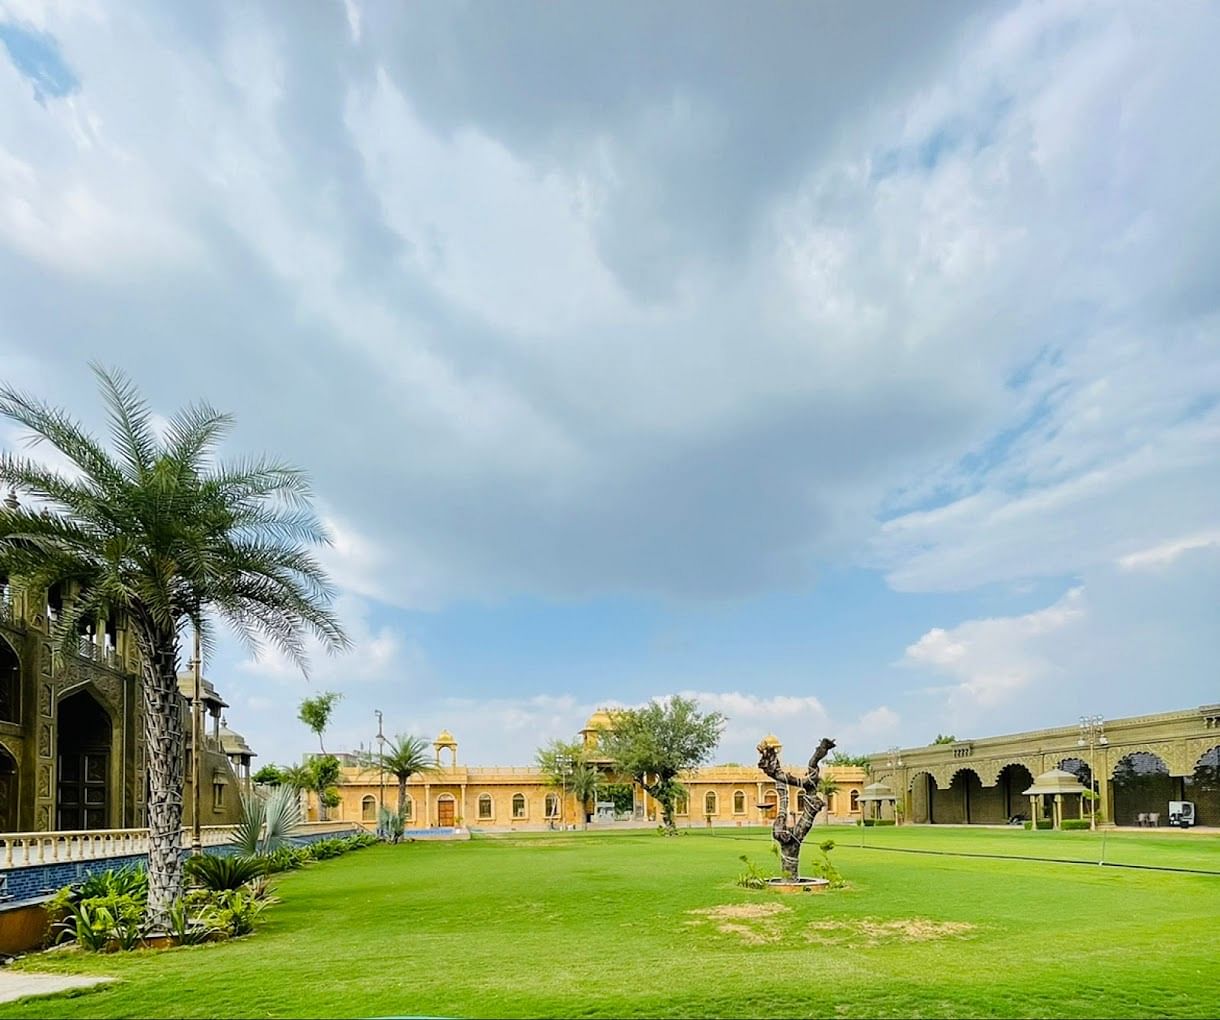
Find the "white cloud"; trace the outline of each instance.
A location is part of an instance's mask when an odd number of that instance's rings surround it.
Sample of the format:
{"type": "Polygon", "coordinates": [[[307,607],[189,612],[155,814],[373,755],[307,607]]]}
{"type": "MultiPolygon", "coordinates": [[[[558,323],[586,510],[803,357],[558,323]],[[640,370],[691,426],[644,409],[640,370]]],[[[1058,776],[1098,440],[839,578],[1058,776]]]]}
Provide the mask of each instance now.
{"type": "Polygon", "coordinates": [[[1220,530],[1197,533],[1124,555],[1118,561],[1119,566],[1126,570],[1154,569],[1166,567],[1187,552],[1220,546],[1220,530]]]}

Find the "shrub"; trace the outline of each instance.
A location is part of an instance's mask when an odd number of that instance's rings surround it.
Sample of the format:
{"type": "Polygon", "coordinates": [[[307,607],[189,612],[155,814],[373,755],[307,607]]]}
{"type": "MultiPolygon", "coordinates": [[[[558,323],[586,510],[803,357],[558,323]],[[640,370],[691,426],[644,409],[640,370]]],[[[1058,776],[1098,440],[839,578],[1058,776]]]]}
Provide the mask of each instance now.
{"type": "Polygon", "coordinates": [[[129,895],[88,897],[69,904],[65,916],[53,925],[56,943],[75,941],[81,948],[93,951],[112,949],[128,950],[136,947],[142,939],[142,920],[145,903],[129,895]]]}
{"type": "Polygon", "coordinates": [[[299,869],[313,858],[307,848],[285,845],[263,858],[265,868],[268,873],[273,873],[299,869]]]}
{"type": "Polygon", "coordinates": [[[214,928],[233,938],[253,932],[255,921],[264,909],[273,901],[269,898],[260,899],[250,890],[240,888],[210,892],[210,901],[205,902],[197,916],[200,923],[214,928]]]}
{"type": "Polygon", "coordinates": [[[895,819],[864,819],[863,823],[865,827],[878,827],[891,826],[895,825],[895,819]]]}
{"type": "Polygon", "coordinates": [[[744,854],[738,857],[745,867],[738,877],[736,884],[744,888],[759,889],[765,888],[768,877],[744,854]]]}
{"type": "MultiPolygon", "coordinates": [[[[1050,830],[1052,827],[1052,821],[1049,819],[1039,819],[1037,822],[1037,829],[1042,830],[1050,830]]],[[[1033,824],[1031,821],[1026,821],[1022,824],[1026,830],[1030,830],[1033,824]]]]}
{"type": "Polygon", "coordinates": [[[843,888],[846,884],[844,878],[830,860],[829,854],[835,847],[834,840],[825,840],[818,847],[821,854],[821,860],[813,862],[810,869],[813,873],[812,877],[824,878],[829,882],[831,888],[843,888]]]}
{"type": "Polygon", "coordinates": [[[188,858],[184,869],[187,878],[194,884],[210,890],[236,890],[264,872],[265,868],[263,861],[257,858],[237,856],[222,857],[206,854],[188,858]]]}
{"type": "Polygon", "coordinates": [[[1075,831],[1082,830],[1086,830],[1090,828],[1090,823],[1088,819],[1065,819],[1061,824],[1062,830],[1071,830],[1075,831]]]}

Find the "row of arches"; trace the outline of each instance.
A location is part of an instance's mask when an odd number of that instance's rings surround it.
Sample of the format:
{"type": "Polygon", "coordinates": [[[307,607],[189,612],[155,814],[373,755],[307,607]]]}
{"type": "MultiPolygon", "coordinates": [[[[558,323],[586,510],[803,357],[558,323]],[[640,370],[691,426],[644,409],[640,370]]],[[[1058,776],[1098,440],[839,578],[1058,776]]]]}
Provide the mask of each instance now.
{"type": "MultiPolygon", "coordinates": [[[[443,828],[456,824],[457,814],[456,799],[452,794],[442,793],[437,796],[435,804],[437,824],[443,828]]],[[[491,794],[482,793],[475,800],[475,821],[496,821],[496,804],[491,794]]],[[[521,821],[529,819],[528,801],[524,793],[513,793],[508,804],[511,819],[521,821]]],[[[378,819],[379,800],[371,795],[365,795],[361,801],[361,821],[374,822],[378,819]]],[[[544,800],[544,815],[546,819],[558,819],[561,813],[560,796],[554,793],[546,793],[544,800]]],[[[414,799],[409,793],[404,800],[404,819],[408,822],[415,821],[415,808],[414,799]]]]}
{"type": "MultiPolygon", "coordinates": [[[[1124,755],[1116,763],[1110,777],[1109,806],[1100,808],[1119,826],[1135,825],[1140,815],[1158,813],[1166,819],[1168,803],[1173,800],[1193,801],[1196,809],[1196,825],[1220,826],[1220,744],[1202,753],[1190,776],[1172,776],[1166,761],[1150,751],[1137,751],[1124,755]]],[[[1001,769],[994,785],[985,787],[978,773],[971,767],[958,768],[947,787],[942,787],[934,776],[924,770],[913,774],[908,782],[913,822],[1001,824],[1014,817],[1028,815],[1028,800],[1022,793],[1033,784],[1033,775],[1025,765],[1010,762],[1001,769]]],[[[1065,757],[1055,766],[1076,776],[1083,786],[1098,793],[1101,787],[1086,761],[1076,757],[1065,757]]]]}

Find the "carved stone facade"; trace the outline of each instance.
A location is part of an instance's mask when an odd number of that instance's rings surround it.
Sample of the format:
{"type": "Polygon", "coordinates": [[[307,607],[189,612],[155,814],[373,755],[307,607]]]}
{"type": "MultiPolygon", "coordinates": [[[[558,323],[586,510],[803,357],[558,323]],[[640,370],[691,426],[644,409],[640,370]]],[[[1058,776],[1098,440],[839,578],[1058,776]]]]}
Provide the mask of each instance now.
{"type": "Polygon", "coordinates": [[[1007,766],[1020,766],[1031,778],[1074,759],[1095,774],[1102,817],[1124,822],[1122,782],[1116,792],[1116,770],[1136,771],[1162,777],[1154,801],[1165,800],[1161,821],[1168,819],[1167,801],[1205,799],[1203,824],[1220,824],[1220,819],[1213,820],[1220,798],[1214,787],[1215,760],[1220,751],[1220,706],[1210,705],[1188,710],[1104,721],[1104,744],[1096,739],[1091,746],[1078,725],[913,748],[871,756],[874,777],[897,791],[905,791],[907,816],[914,821],[979,821],[969,813],[970,786],[983,792],[976,802],[997,796],[991,791],[1001,783],[1001,776],[1022,775],[1007,766]],[[936,805],[944,804],[946,814],[936,818],[936,805]]]}

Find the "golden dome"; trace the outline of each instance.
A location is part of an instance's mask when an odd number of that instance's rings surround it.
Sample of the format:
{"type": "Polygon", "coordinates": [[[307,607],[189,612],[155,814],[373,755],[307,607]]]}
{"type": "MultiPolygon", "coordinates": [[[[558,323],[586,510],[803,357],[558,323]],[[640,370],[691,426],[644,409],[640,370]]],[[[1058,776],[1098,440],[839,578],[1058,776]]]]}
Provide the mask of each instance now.
{"type": "Polygon", "coordinates": [[[759,746],[774,747],[778,749],[782,747],[780,740],[773,734],[769,734],[764,737],[759,746]]]}
{"type": "Polygon", "coordinates": [[[589,718],[586,722],[582,732],[596,730],[608,730],[613,729],[613,720],[609,711],[604,708],[598,708],[589,718]]]}
{"type": "Polygon", "coordinates": [[[441,746],[456,745],[456,741],[453,735],[447,729],[443,729],[434,742],[434,745],[441,746]]]}

